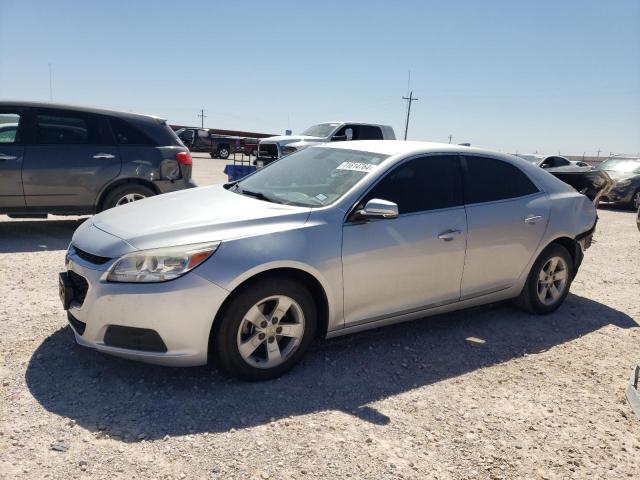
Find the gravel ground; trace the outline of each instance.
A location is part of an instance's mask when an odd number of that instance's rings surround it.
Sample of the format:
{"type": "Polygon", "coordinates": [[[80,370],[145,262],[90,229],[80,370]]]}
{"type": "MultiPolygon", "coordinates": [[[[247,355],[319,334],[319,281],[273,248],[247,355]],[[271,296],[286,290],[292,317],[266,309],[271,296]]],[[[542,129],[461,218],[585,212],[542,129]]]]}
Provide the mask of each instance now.
{"type": "MultiPolygon", "coordinates": [[[[75,345],[58,298],[56,273],[63,268],[64,251],[79,220],[15,221],[0,217],[0,478],[329,478],[637,478],[640,465],[640,424],[624,399],[624,389],[632,367],[640,361],[640,238],[631,211],[601,210],[596,239],[562,309],[546,317],[531,317],[503,303],[316,343],[300,366],[280,380],[252,385],[223,377],[213,368],[172,369],[139,364],[102,355],[75,345]]],[[[220,180],[223,162],[198,158],[195,165],[196,179],[203,183],[220,180]]]]}

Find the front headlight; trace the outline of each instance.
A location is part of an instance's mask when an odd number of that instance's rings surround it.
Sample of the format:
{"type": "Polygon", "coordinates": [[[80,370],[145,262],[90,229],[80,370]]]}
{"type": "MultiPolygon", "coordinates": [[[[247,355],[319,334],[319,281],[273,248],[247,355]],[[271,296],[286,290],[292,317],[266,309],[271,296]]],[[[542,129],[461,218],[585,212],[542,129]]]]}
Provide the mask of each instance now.
{"type": "Polygon", "coordinates": [[[139,283],[162,282],[177,278],[185,274],[203,262],[213,254],[221,242],[210,242],[180,246],[138,251],[124,255],[113,264],[108,273],[107,280],[114,282],[134,282],[139,283]]]}

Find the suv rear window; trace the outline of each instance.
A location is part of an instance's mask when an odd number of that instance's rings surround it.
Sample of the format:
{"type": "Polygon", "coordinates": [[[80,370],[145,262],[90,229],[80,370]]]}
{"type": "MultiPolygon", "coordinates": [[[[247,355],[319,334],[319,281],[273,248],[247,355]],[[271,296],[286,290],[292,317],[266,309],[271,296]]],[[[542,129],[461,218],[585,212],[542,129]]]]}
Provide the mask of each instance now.
{"type": "Polygon", "coordinates": [[[125,121],[117,118],[109,118],[112,130],[116,140],[116,143],[120,145],[154,145],[154,142],[142,132],[125,121]]]}

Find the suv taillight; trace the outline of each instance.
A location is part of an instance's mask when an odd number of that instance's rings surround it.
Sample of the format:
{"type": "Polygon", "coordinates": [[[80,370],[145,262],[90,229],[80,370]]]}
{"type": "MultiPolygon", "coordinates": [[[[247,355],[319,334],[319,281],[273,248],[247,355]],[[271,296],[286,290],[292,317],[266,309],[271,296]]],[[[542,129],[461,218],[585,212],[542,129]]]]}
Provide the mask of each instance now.
{"type": "Polygon", "coordinates": [[[192,165],[192,158],[190,152],[179,152],[176,154],[176,158],[179,163],[183,165],[192,165]]]}

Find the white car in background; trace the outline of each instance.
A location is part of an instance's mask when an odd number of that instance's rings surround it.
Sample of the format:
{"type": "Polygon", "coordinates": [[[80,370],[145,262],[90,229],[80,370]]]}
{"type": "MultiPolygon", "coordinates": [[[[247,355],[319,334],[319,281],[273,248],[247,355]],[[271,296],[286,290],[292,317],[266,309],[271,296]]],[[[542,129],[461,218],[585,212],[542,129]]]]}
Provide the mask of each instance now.
{"type": "Polygon", "coordinates": [[[283,156],[306,148],[310,146],[331,142],[359,140],[396,140],[395,134],[392,126],[374,124],[351,122],[328,122],[311,126],[299,135],[290,135],[270,137],[260,140],[258,147],[258,159],[267,164],[283,156]]]}

